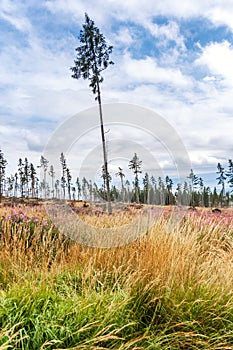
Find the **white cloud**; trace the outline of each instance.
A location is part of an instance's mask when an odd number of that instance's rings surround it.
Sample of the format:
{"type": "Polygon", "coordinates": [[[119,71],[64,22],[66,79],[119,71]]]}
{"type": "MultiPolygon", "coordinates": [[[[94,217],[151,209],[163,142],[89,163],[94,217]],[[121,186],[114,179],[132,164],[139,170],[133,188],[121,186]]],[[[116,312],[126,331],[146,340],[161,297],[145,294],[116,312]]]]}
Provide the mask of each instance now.
{"type": "Polygon", "coordinates": [[[30,151],[37,151],[42,153],[45,146],[46,139],[45,134],[44,132],[41,136],[41,133],[40,135],[35,132],[35,130],[33,130],[23,129],[21,132],[21,136],[24,141],[26,142],[27,146],[30,151]]]}
{"type": "Polygon", "coordinates": [[[64,15],[69,16],[69,21],[79,22],[80,24],[84,22],[84,14],[87,13],[92,18],[94,18],[95,22],[99,26],[103,23],[108,22],[111,17],[110,14],[111,8],[109,3],[103,0],[98,0],[98,5],[95,0],[91,0],[87,1],[83,0],[75,1],[77,0],[70,0],[65,2],[62,0],[47,0],[44,6],[53,14],[57,13],[61,13],[64,17],[64,15]]]}
{"type": "Polygon", "coordinates": [[[233,15],[232,17],[233,9],[233,3],[231,0],[229,1],[222,1],[216,6],[206,11],[206,15],[216,26],[220,25],[224,25],[228,26],[232,31],[233,29],[233,15]]]}
{"type": "Polygon", "coordinates": [[[135,40],[135,36],[133,32],[128,28],[126,27],[121,27],[118,32],[113,34],[113,39],[110,41],[112,41],[114,46],[121,46],[122,44],[126,46],[128,46],[132,45],[135,40]]]}
{"type": "Polygon", "coordinates": [[[124,58],[124,69],[126,74],[130,77],[133,82],[148,83],[162,83],[170,85],[174,87],[191,87],[191,79],[183,75],[179,68],[160,67],[157,63],[155,58],[148,57],[144,59],[135,59],[131,58],[129,54],[126,54],[124,58]]]}
{"type": "Polygon", "coordinates": [[[8,22],[18,30],[23,32],[27,32],[31,30],[32,28],[30,21],[24,16],[22,3],[18,2],[19,1],[14,2],[9,0],[4,0],[1,2],[0,9],[0,18],[8,22]]]}
{"type": "Polygon", "coordinates": [[[233,21],[231,15],[233,11],[233,2],[230,0],[215,0],[214,2],[211,0],[187,0],[181,3],[180,0],[167,0],[159,1],[143,0],[145,1],[135,0],[128,1],[122,0],[98,0],[98,2],[91,0],[87,1],[83,0],[69,0],[65,2],[61,0],[50,0],[45,2],[47,7],[52,13],[62,13],[70,16],[71,19],[76,20],[83,20],[84,11],[85,12],[94,17],[99,24],[109,23],[112,18],[116,18],[122,21],[133,21],[146,27],[151,19],[156,16],[171,16],[180,19],[196,18],[201,17],[206,18],[213,22],[213,24],[224,24],[233,30],[233,21]],[[99,11],[95,11],[97,7],[99,11]]]}
{"type": "Polygon", "coordinates": [[[59,46],[55,38],[51,49],[46,46],[46,39],[43,43],[42,38],[38,38],[32,29],[27,47],[21,46],[18,47],[12,43],[4,47],[0,54],[1,66],[0,64],[1,83],[4,88],[0,105],[4,114],[16,115],[20,116],[22,122],[30,116],[40,116],[58,120],[73,114],[92,103],[93,96],[91,97],[87,81],[76,80],[71,78],[71,72],[69,68],[73,65],[73,61],[75,57],[74,42],[74,38],[68,36],[67,41],[62,48],[59,46]]]}
{"type": "Polygon", "coordinates": [[[205,47],[201,48],[202,52],[201,56],[196,60],[195,65],[206,66],[213,75],[220,75],[228,85],[233,86],[233,48],[228,41],[224,41],[220,43],[211,43],[205,47]]]}
{"type": "Polygon", "coordinates": [[[179,30],[179,27],[177,23],[173,21],[169,21],[168,24],[160,25],[156,24],[158,23],[153,23],[149,21],[146,25],[147,27],[150,31],[152,35],[161,39],[163,44],[163,45],[167,45],[169,41],[173,41],[177,43],[176,44],[182,51],[185,50],[184,38],[181,34],[179,30]]]}
{"type": "Polygon", "coordinates": [[[26,139],[25,138],[27,132],[27,134],[31,133],[31,139],[35,141],[37,139],[41,139],[41,136],[38,135],[36,136],[35,130],[31,131],[25,129],[21,129],[21,126],[16,122],[15,125],[3,125],[1,122],[1,129],[0,133],[1,141],[1,148],[8,163],[7,168],[7,175],[14,174],[17,170],[18,159],[27,157],[29,161],[34,163],[34,165],[38,164],[39,160],[39,156],[41,152],[38,153],[38,149],[36,150],[30,148],[26,139]]]}
{"type": "Polygon", "coordinates": [[[119,0],[116,2],[113,0],[104,2],[109,10],[111,5],[112,9],[112,13],[123,20],[129,20],[133,18],[135,22],[144,23],[145,27],[146,27],[148,20],[156,16],[171,16],[180,19],[199,18],[201,17],[209,19],[213,24],[217,25],[222,24],[227,26],[233,31],[233,21],[232,17],[233,7],[233,2],[230,0],[215,0],[214,2],[211,0],[187,0],[182,2],[179,0],[167,0],[159,1],[143,0],[145,1],[135,0],[131,1],[119,0]]]}

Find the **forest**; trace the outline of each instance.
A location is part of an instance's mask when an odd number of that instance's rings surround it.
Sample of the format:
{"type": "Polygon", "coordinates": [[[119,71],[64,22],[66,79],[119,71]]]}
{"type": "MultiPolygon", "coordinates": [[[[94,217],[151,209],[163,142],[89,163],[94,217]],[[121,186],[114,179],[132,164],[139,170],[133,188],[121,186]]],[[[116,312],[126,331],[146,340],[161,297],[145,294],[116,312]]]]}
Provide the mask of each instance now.
{"type": "MultiPolygon", "coordinates": [[[[132,202],[145,204],[162,205],[185,205],[193,207],[227,207],[231,206],[233,199],[233,162],[229,158],[227,166],[218,163],[216,169],[216,186],[213,188],[204,183],[202,177],[198,177],[191,168],[187,180],[182,183],[174,183],[173,179],[167,175],[163,178],[159,177],[157,178],[153,175],[143,171],[143,162],[136,153],[129,162],[128,167],[132,172],[133,176],[133,182],[126,178],[124,171],[121,167],[118,167],[118,172],[114,174],[108,173],[108,178],[110,185],[110,195],[111,201],[126,202],[132,202]],[[117,177],[120,181],[120,186],[115,185],[117,177]]],[[[103,166],[101,177],[97,183],[85,178],[73,177],[63,152],[60,156],[60,174],[55,174],[54,167],[44,156],[40,157],[39,165],[35,165],[26,158],[20,158],[17,167],[17,171],[13,174],[7,175],[7,160],[2,150],[0,150],[0,200],[4,197],[15,198],[13,197],[47,199],[62,199],[95,202],[107,200],[106,181],[105,171],[103,166]]]]}

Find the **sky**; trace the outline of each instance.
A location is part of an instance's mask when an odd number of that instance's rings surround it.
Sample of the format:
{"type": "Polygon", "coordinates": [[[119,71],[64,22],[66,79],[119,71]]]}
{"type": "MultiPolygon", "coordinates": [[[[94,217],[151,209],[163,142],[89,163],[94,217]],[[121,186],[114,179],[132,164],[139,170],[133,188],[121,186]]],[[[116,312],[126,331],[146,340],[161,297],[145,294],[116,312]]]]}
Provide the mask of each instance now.
{"type": "MultiPolygon", "coordinates": [[[[74,65],[75,49],[79,44],[78,37],[83,24],[85,11],[94,20],[96,25],[104,35],[108,44],[114,46],[111,58],[115,63],[103,73],[102,98],[104,104],[130,104],[145,108],[157,114],[169,124],[167,139],[154,141],[148,133],[150,126],[146,115],[141,120],[141,127],[118,125],[115,129],[111,124],[106,132],[109,156],[113,147],[115,152],[110,163],[110,169],[113,173],[120,166],[127,167],[129,154],[117,154],[117,150],[124,149],[137,149],[142,160],[145,153],[150,153],[146,170],[152,170],[158,166],[162,174],[174,175],[172,168],[177,161],[167,158],[161,148],[162,143],[166,145],[174,133],[178,135],[188,153],[192,167],[195,173],[212,186],[215,182],[218,161],[226,168],[233,154],[233,0],[160,0],[156,1],[146,0],[70,0],[64,1],[58,0],[38,1],[34,0],[18,1],[2,0],[0,6],[0,83],[0,146],[8,162],[8,172],[14,173],[17,169],[18,159],[27,157],[29,161],[38,164],[46,146],[56,134],[75,114],[79,116],[75,125],[78,135],[79,124],[83,111],[96,108],[96,102],[87,81],[72,79],[70,68],[74,65]]],[[[85,138],[80,137],[68,147],[67,156],[75,171],[93,155],[101,152],[99,131],[96,126],[95,130],[86,129],[85,138]]],[[[70,136],[65,134],[67,144],[70,136]]],[[[132,115],[129,122],[133,123],[132,115]]]]}

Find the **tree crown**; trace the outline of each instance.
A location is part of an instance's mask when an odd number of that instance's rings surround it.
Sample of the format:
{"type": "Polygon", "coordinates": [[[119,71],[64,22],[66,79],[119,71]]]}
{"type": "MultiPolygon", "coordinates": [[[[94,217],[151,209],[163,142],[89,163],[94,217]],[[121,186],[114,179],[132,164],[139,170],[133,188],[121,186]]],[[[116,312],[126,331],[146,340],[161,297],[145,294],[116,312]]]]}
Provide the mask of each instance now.
{"type": "Polygon", "coordinates": [[[110,65],[115,64],[111,61],[109,61],[109,57],[112,51],[113,46],[107,46],[104,35],[100,33],[99,28],[95,26],[94,22],[85,12],[85,24],[83,24],[83,30],[80,31],[79,38],[81,45],[75,49],[77,53],[76,61],[74,59],[75,66],[70,68],[73,71],[72,78],[78,79],[81,78],[90,80],[90,87],[92,88],[92,92],[95,94],[99,92],[99,84],[103,82],[103,78],[100,73],[110,65]]]}

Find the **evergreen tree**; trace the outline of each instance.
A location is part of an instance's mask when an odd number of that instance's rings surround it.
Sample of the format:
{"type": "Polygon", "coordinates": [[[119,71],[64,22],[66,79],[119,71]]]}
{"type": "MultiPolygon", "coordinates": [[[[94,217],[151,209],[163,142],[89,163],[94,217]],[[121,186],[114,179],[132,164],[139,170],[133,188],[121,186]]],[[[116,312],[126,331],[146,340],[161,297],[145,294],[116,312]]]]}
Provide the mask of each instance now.
{"type": "Polygon", "coordinates": [[[39,194],[39,189],[40,181],[38,177],[36,175],[35,180],[35,197],[38,198],[39,194]]]}
{"type": "Polygon", "coordinates": [[[166,184],[167,194],[165,202],[166,205],[169,205],[174,204],[174,200],[173,196],[172,191],[173,182],[171,178],[168,177],[170,176],[166,176],[165,180],[166,184]]]}
{"type": "Polygon", "coordinates": [[[66,193],[65,189],[66,185],[66,168],[67,170],[66,159],[64,153],[62,152],[60,157],[60,161],[62,169],[61,184],[61,186],[63,194],[63,199],[65,199],[66,193]]]}
{"type": "Polygon", "coordinates": [[[83,176],[82,183],[82,197],[84,201],[87,201],[88,185],[88,182],[86,178],[84,177],[83,176]]]}
{"type": "Polygon", "coordinates": [[[188,177],[189,180],[190,178],[190,191],[191,197],[190,206],[192,206],[194,207],[199,205],[198,198],[197,193],[196,195],[196,190],[199,183],[199,179],[197,175],[194,174],[193,170],[192,168],[188,177]]]}
{"type": "Polygon", "coordinates": [[[190,205],[191,202],[190,197],[190,193],[187,181],[184,181],[182,195],[181,201],[181,205],[186,205],[184,206],[190,205]]]}
{"type": "Polygon", "coordinates": [[[141,167],[142,161],[140,161],[136,153],[135,153],[133,158],[132,159],[129,163],[129,169],[132,169],[134,173],[135,177],[134,185],[135,189],[135,195],[136,203],[139,203],[139,194],[140,190],[139,185],[139,177],[138,177],[141,172],[142,174],[141,167]]]}
{"type": "Polygon", "coordinates": [[[149,176],[147,172],[146,172],[144,177],[143,180],[143,187],[144,185],[143,192],[143,203],[145,203],[149,204],[149,186],[150,188],[149,176]]]}
{"type": "Polygon", "coordinates": [[[218,206],[219,202],[219,198],[216,187],[215,186],[212,194],[210,194],[210,199],[211,205],[212,207],[217,206],[218,206]]]}
{"type": "Polygon", "coordinates": [[[23,197],[24,197],[24,180],[25,182],[24,173],[24,166],[23,162],[21,158],[19,158],[18,168],[19,178],[20,192],[20,196],[23,197]]]}
{"type": "Polygon", "coordinates": [[[76,184],[78,195],[78,200],[80,200],[81,194],[81,187],[80,182],[78,176],[76,180],[76,184]]]}
{"type": "Polygon", "coordinates": [[[226,172],[227,180],[228,183],[230,188],[232,189],[231,192],[232,194],[233,190],[233,162],[230,158],[229,160],[228,171],[226,172]]]}
{"type": "Polygon", "coordinates": [[[54,198],[55,194],[54,186],[55,176],[54,166],[52,164],[50,167],[49,174],[51,178],[51,182],[52,194],[52,198],[54,198]]]}
{"type": "Polygon", "coordinates": [[[66,175],[67,181],[67,185],[68,197],[70,201],[71,199],[71,181],[72,177],[69,169],[67,167],[66,170],[66,175]]]}
{"type": "Polygon", "coordinates": [[[200,197],[199,202],[201,206],[206,206],[204,203],[204,195],[206,196],[206,193],[204,194],[204,183],[202,178],[200,176],[199,178],[199,191],[200,197]]]}
{"type": "Polygon", "coordinates": [[[222,208],[224,199],[225,191],[225,182],[226,178],[224,169],[220,163],[218,163],[217,168],[218,169],[217,174],[220,175],[216,178],[218,181],[218,185],[221,185],[222,186],[220,194],[220,199],[221,206],[222,208]]]}
{"type": "Polygon", "coordinates": [[[55,197],[58,199],[60,199],[60,181],[57,179],[55,182],[55,186],[54,184],[55,190],[55,197]]]}
{"type": "Polygon", "coordinates": [[[28,160],[29,159],[25,158],[24,165],[24,174],[23,174],[25,186],[25,191],[26,197],[29,197],[29,183],[30,173],[28,160]]]}
{"type": "Polygon", "coordinates": [[[210,188],[208,187],[203,187],[202,198],[202,205],[205,207],[209,207],[210,201],[210,188]]]}
{"type": "Polygon", "coordinates": [[[29,167],[30,176],[31,184],[31,193],[32,197],[35,197],[36,195],[36,171],[34,165],[31,163],[29,167]]]}
{"type": "Polygon", "coordinates": [[[157,187],[157,185],[155,177],[152,175],[150,179],[151,187],[150,185],[149,197],[150,197],[149,201],[151,204],[155,204],[156,200],[155,202],[155,198],[157,187]]]}
{"type": "Polygon", "coordinates": [[[0,148],[0,203],[2,200],[3,193],[5,178],[5,171],[7,163],[6,159],[4,158],[4,154],[0,148]]]}
{"type": "Polygon", "coordinates": [[[230,193],[228,190],[225,195],[225,202],[226,206],[229,206],[230,202],[230,193]]]}
{"type": "Polygon", "coordinates": [[[75,186],[73,186],[71,187],[72,195],[72,200],[75,201],[76,197],[75,198],[76,194],[76,190],[75,186]]]}
{"type": "Polygon", "coordinates": [[[89,180],[89,201],[92,202],[93,198],[93,187],[92,182],[93,181],[89,180]]]}
{"type": "Polygon", "coordinates": [[[6,186],[7,186],[6,190],[7,192],[7,196],[11,196],[10,197],[13,195],[14,183],[15,179],[13,175],[9,175],[11,176],[7,177],[6,182],[6,186]]]}
{"type": "Polygon", "coordinates": [[[93,191],[93,199],[95,202],[98,198],[99,192],[97,184],[94,182],[92,187],[93,191]]]}
{"type": "Polygon", "coordinates": [[[116,187],[115,185],[114,185],[111,190],[111,200],[118,200],[119,196],[119,192],[116,187]]]}
{"type": "Polygon", "coordinates": [[[95,26],[94,21],[90,19],[86,13],[85,15],[85,23],[83,26],[83,30],[80,31],[79,38],[81,45],[76,48],[77,56],[74,62],[75,66],[70,69],[73,71],[72,78],[78,79],[80,78],[87,79],[91,82],[89,85],[98,102],[100,120],[102,144],[103,148],[104,168],[105,173],[108,207],[108,212],[111,213],[110,190],[108,167],[107,155],[105,137],[103,118],[101,95],[100,85],[103,81],[103,77],[101,75],[102,71],[106,69],[110,65],[114,63],[108,59],[112,51],[112,46],[107,46],[104,36],[100,32],[99,28],[95,26]]]}
{"type": "Polygon", "coordinates": [[[165,190],[165,186],[163,182],[163,180],[159,175],[158,180],[158,186],[159,202],[156,204],[163,205],[165,204],[165,199],[166,195],[165,190]]]}
{"type": "Polygon", "coordinates": [[[15,173],[14,178],[15,178],[14,185],[14,194],[12,194],[16,197],[17,197],[19,185],[18,182],[18,175],[19,174],[15,173]]]}
{"type": "Polygon", "coordinates": [[[103,198],[106,200],[108,200],[107,193],[105,190],[106,190],[107,186],[110,186],[110,183],[112,179],[111,175],[109,173],[106,173],[104,165],[102,167],[102,173],[101,177],[103,180],[103,191],[102,189],[103,194],[103,198]],[[107,176],[105,175],[107,174],[107,176]]]}
{"type": "Polygon", "coordinates": [[[131,193],[130,188],[130,184],[129,180],[126,180],[125,182],[126,196],[125,200],[128,202],[130,201],[131,193]]]}
{"type": "Polygon", "coordinates": [[[175,197],[175,204],[177,205],[181,205],[182,203],[182,184],[180,183],[178,183],[176,188],[175,197]]]}
{"type": "Polygon", "coordinates": [[[43,156],[41,156],[40,161],[40,165],[37,167],[41,168],[41,169],[43,173],[43,179],[41,183],[41,191],[43,192],[42,197],[43,195],[45,199],[47,196],[47,175],[48,165],[49,161],[43,156]]]}
{"type": "Polygon", "coordinates": [[[125,174],[123,173],[123,169],[120,167],[118,167],[119,170],[115,175],[120,177],[121,185],[121,198],[123,202],[125,200],[124,196],[125,198],[125,193],[124,182],[125,174]]]}

